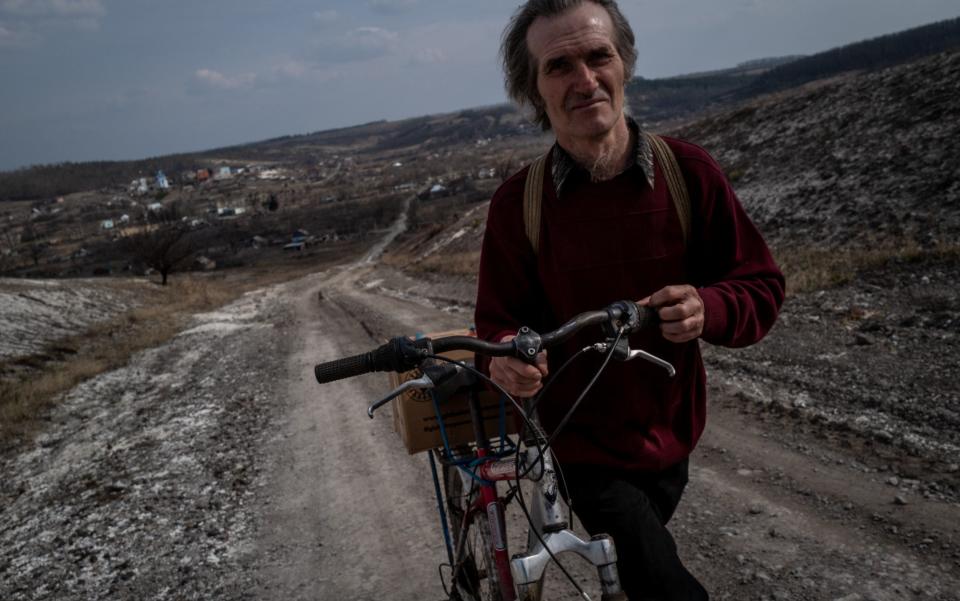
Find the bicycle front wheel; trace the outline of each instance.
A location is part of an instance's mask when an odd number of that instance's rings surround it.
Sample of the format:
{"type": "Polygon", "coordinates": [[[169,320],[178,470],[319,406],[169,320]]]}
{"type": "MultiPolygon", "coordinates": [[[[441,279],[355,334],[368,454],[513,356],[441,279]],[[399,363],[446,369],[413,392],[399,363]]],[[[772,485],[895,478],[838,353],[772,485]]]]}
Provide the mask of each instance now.
{"type": "Polygon", "coordinates": [[[502,601],[500,578],[494,561],[488,517],[478,506],[479,487],[475,479],[453,466],[445,465],[443,471],[445,495],[454,548],[453,585],[452,599],[463,601],[502,601]]]}

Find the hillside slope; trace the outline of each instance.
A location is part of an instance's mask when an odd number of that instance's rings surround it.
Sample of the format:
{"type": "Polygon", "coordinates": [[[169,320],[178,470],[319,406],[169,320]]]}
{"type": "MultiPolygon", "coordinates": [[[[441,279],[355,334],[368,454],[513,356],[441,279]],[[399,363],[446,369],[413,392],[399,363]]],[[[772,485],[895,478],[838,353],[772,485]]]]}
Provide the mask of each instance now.
{"type": "Polygon", "coordinates": [[[793,92],[767,96],[744,108],[705,119],[674,132],[677,136],[706,146],[726,170],[746,208],[774,245],[795,243],[834,246],[847,244],[866,245],[882,241],[912,240],[925,247],[958,239],[960,222],[960,52],[949,52],[870,74],[848,76],[814,83],[793,92]]]}

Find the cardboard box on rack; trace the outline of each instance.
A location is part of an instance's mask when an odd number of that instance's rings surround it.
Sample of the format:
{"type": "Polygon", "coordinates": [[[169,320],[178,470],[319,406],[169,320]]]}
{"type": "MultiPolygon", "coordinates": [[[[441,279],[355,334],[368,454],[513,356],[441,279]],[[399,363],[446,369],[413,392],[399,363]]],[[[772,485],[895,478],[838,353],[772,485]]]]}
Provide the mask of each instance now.
{"type": "MultiPolygon", "coordinates": [[[[443,441],[430,390],[410,390],[392,401],[395,428],[409,453],[413,454],[443,446],[443,441]]],[[[474,433],[469,408],[467,392],[461,392],[440,403],[440,409],[449,442],[453,447],[474,441],[474,433]]],[[[484,389],[480,394],[481,411],[484,418],[484,427],[488,437],[495,438],[500,434],[500,394],[484,389]]],[[[389,374],[391,388],[395,388],[406,381],[421,376],[420,369],[406,372],[389,374]]],[[[449,351],[441,354],[446,357],[472,364],[474,360],[474,353],[467,351],[449,351]]],[[[448,336],[476,336],[470,331],[465,329],[427,334],[432,339],[448,336]]],[[[506,421],[507,433],[516,433],[511,404],[506,405],[506,421]]]]}

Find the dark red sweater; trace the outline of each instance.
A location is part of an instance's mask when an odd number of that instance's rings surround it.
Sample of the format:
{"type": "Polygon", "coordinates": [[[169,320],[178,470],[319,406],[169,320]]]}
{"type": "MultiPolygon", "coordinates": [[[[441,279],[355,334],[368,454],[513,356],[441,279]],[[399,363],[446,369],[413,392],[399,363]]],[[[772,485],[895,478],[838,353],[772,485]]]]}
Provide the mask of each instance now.
{"type": "MultiPolygon", "coordinates": [[[[716,162],[701,147],[667,138],[679,162],[690,193],[693,217],[691,239],[684,248],[680,223],[658,166],[655,191],[651,189],[638,165],[609,181],[594,183],[581,176],[566,181],[561,198],[557,199],[547,162],[542,204],[540,251],[535,255],[524,233],[522,202],[526,168],[504,183],[491,200],[482,251],[475,320],[479,337],[496,341],[525,324],[544,334],[580,312],[597,309],[621,299],[639,300],[667,285],[687,283],[697,286],[705,305],[704,341],[719,345],[744,346],[758,341],[774,323],[784,296],[784,280],[759,232],[747,216],[716,162]]],[[[697,341],[674,345],[655,331],[632,336],[631,347],[647,350],[674,364],[678,375],[670,379],[663,370],[641,360],[624,363],[612,361],[553,445],[560,462],[617,466],[629,469],[660,470],[690,454],[705,427],[705,373],[697,341]]],[[[592,354],[579,358],[561,376],[539,408],[543,424],[550,433],[576,399],[602,360],[592,354]]],[[[551,374],[575,351],[600,339],[594,329],[547,353],[551,374]]]]}

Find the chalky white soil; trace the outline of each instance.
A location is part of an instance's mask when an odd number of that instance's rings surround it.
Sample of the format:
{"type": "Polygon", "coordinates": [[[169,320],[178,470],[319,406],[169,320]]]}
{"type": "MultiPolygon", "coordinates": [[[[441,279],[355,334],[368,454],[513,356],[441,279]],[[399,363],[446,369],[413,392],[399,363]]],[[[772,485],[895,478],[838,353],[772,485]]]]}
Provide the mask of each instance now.
{"type": "Polygon", "coordinates": [[[93,324],[108,320],[136,306],[138,293],[151,284],[142,280],[129,280],[121,284],[104,279],[50,280],[35,280],[0,278],[0,360],[37,353],[43,350],[46,345],[70,335],[79,333],[93,324]]]}

